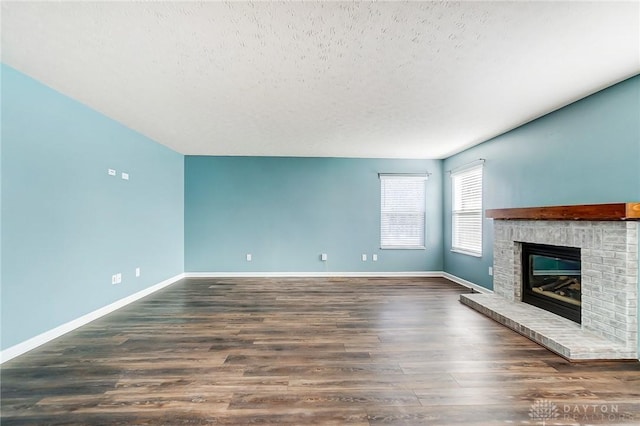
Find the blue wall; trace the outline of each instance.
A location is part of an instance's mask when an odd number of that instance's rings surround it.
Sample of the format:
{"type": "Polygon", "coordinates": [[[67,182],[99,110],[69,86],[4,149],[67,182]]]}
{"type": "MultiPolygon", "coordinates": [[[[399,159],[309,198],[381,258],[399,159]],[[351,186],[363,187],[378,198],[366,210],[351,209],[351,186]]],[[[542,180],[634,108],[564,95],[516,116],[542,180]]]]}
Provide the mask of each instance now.
{"type": "MultiPolygon", "coordinates": [[[[554,205],[617,202],[632,202],[640,200],[640,77],[636,76],[484,143],[444,160],[444,170],[450,170],[479,158],[485,158],[483,198],[483,209],[554,205]]],[[[451,189],[450,180],[445,173],[444,184],[444,271],[492,289],[492,278],[488,274],[488,267],[492,265],[493,223],[485,218],[484,227],[483,258],[476,258],[451,252],[451,189]]]]}
{"type": "Polygon", "coordinates": [[[2,350],[173,276],[183,272],[183,183],[184,169],[183,156],[164,147],[10,68],[2,65],[2,145],[1,288],[2,350]],[[111,285],[111,276],[118,272],[123,273],[123,283],[111,285]],[[129,182],[119,178],[122,171],[130,173],[129,182]],[[108,176],[108,168],[117,169],[118,177],[108,176]],[[135,267],[141,267],[141,277],[135,278],[135,267]]]}
{"type": "Polygon", "coordinates": [[[226,272],[425,271],[442,271],[442,201],[441,160],[403,160],[261,157],[209,157],[187,156],[185,162],[185,267],[187,272],[226,272]],[[412,173],[428,171],[432,174],[427,182],[427,250],[380,250],[380,187],[377,172],[412,173]],[[320,261],[320,253],[328,253],[328,262],[320,261]],[[372,262],[370,256],[376,252],[379,256],[378,262],[372,262]],[[368,254],[368,262],[361,262],[362,253],[368,254]],[[246,253],[252,253],[252,262],[246,261],[246,253]]]}

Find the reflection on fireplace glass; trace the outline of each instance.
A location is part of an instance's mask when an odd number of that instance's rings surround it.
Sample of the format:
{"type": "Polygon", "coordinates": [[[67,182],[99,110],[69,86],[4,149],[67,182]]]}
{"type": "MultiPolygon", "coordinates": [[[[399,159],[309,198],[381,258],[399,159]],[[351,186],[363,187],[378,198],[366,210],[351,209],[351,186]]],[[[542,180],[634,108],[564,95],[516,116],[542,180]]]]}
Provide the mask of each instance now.
{"type": "Polygon", "coordinates": [[[574,305],[580,306],[581,301],[581,278],[580,261],[576,261],[567,259],[562,259],[541,255],[530,255],[531,266],[529,279],[529,283],[532,291],[539,294],[574,305]]]}

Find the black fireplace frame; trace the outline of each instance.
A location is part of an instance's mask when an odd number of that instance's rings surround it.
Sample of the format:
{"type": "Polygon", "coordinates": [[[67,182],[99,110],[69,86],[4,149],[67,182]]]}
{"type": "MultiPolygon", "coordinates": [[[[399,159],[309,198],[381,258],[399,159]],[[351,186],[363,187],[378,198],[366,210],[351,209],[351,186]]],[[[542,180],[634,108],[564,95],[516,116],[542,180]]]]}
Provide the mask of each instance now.
{"type": "Polygon", "coordinates": [[[581,322],[581,306],[577,306],[560,300],[555,299],[533,292],[526,283],[530,273],[529,255],[541,255],[576,261],[581,261],[580,250],[579,248],[557,246],[528,243],[522,243],[521,257],[522,273],[521,279],[522,297],[522,302],[544,309],[580,324],[581,322]]]}

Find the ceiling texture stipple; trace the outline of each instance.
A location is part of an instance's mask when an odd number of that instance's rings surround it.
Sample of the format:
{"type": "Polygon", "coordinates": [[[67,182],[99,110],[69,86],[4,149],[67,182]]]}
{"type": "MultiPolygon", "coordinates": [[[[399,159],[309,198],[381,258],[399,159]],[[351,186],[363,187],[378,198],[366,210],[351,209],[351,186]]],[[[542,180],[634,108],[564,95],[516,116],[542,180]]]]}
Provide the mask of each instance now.
{"type": "Polygon", "coordinates": [[[182,2],[2,2],[2,62],[183,154],[415,158],[444,158],[640,72],[640,2],[182,2]]]}

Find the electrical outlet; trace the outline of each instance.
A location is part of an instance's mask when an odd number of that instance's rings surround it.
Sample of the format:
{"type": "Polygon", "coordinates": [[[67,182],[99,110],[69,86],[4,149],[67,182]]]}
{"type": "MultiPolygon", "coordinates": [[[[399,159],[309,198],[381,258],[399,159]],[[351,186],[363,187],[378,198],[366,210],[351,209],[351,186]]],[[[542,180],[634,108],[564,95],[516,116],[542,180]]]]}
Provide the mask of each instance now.
{"type": "Polygon", "coordinates": [[[123,180],[129,180],[129,174],[124,172],[122,172],[121,176],[123,180]]]}
{"type": "Polygon", "coordinates": [[[326,253],[322,253],[321,256],[321,260],[323,261],[327,261],[328,257],[326,253]]]}
{"type": "Polygon", "coordinates": [[[377,260],[378,262],[378,256],[377,254],[373,254],[372,257],[372,261],[376,262],[377,260]]]}
{"type": "Polygon", "coordinates": [[[362,254],[362,261],[365,262],[367,261],[367,256],[366,254],[362,254]]]}
{"type": "Polygon", "coordinates": [[[141,273],[141,271],[140,267],[137,267],[135,270],[135,275],[136,277],[140,277],[141,273]]]}
{"type": "Polygon", "coordinates": [[[493,269],[492,267],[488,267],[488,274],[489,276],[493,276],[493,269]]]}
{"type": "Polygon", "coordinates": [[[246,261],[250,262],[251,260],[252,262],[252,254],[246,254],[246,261]]]}

